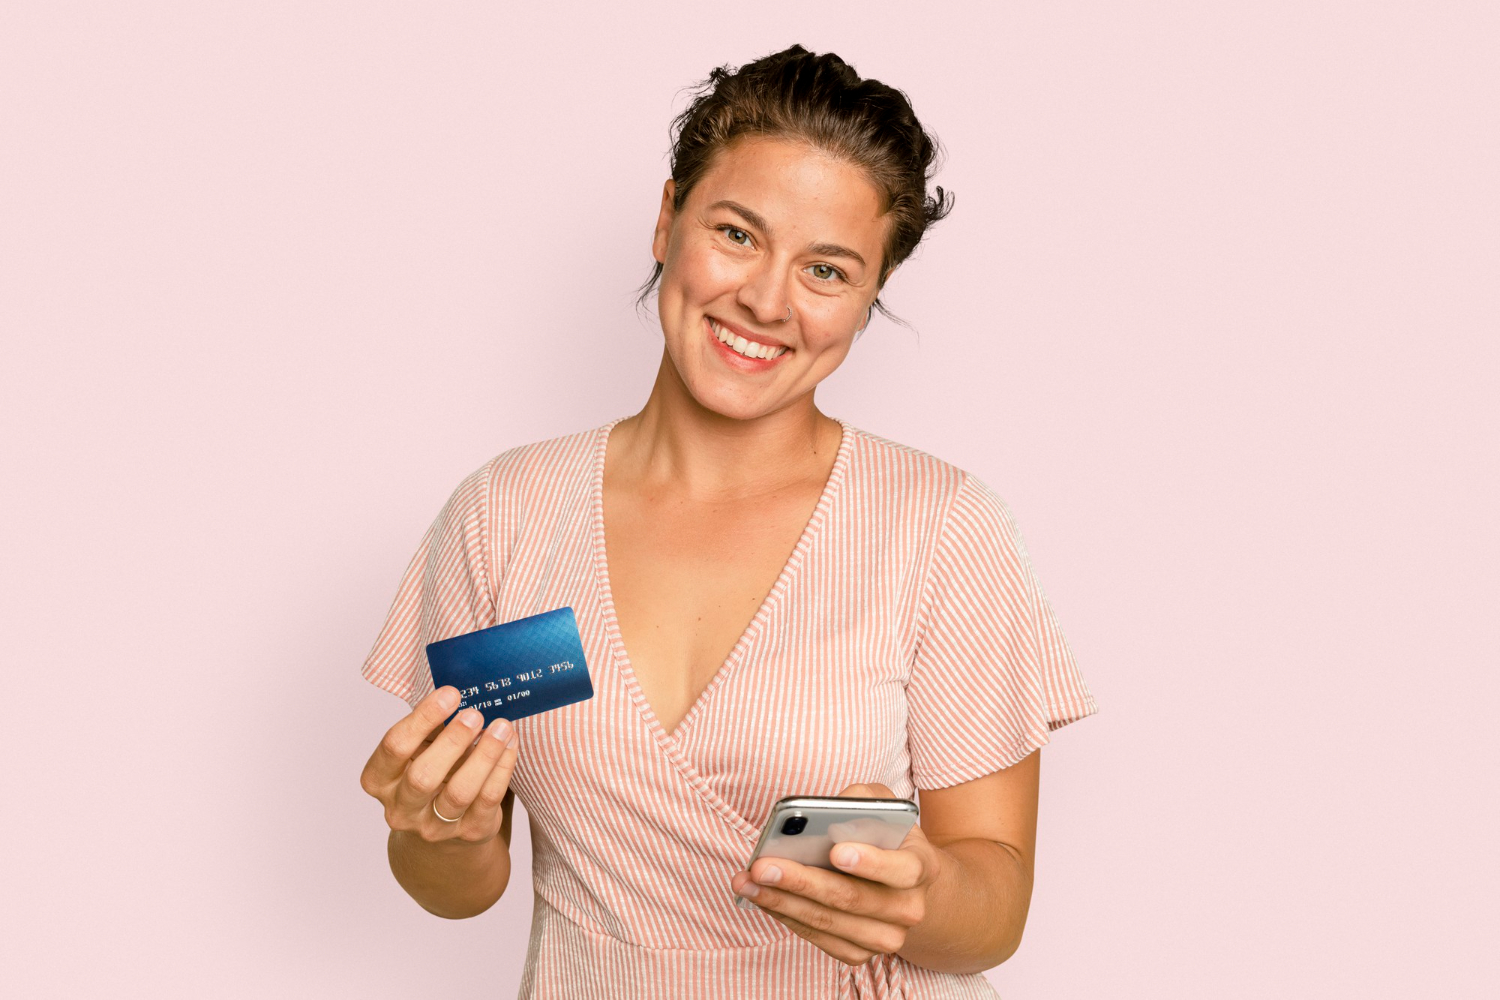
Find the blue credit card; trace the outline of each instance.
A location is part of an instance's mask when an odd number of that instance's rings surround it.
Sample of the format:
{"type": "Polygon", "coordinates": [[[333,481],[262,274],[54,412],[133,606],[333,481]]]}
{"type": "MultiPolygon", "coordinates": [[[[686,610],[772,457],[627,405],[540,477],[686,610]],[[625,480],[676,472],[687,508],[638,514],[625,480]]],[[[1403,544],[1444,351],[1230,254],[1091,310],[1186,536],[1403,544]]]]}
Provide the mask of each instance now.
{"type": "Polygon", "coordinates": [[[482,712],[486,725],[497,717],[513,720],[589,699],[594,694],[582,648],[581,638],[573,610],[566,607],[428,644],[426,650],[435,689],[450,684],[459,690],[462,700],[455,713],[470,706],[482,712]]]}

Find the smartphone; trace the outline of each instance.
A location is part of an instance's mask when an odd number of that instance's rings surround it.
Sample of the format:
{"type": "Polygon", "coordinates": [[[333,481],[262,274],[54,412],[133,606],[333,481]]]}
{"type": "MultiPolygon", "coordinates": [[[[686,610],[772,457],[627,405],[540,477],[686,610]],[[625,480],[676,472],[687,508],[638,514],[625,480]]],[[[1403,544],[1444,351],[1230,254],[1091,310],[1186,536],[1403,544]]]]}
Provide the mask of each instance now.
{"type": "MultiPolygon", "coordinates": [[[[885,849],[897,849],[918,819],[918,806],[912,801],[899,799],[800,796],[780,799],[773,808],[746,869],[762,856],[788,859],[808,866],[837,870],[830,860],[831,847],[836,843],[857,842],[885,849]]],[[[743,908],[754,909],[754,902],[738,895],[735,902],[743,908]]]]}

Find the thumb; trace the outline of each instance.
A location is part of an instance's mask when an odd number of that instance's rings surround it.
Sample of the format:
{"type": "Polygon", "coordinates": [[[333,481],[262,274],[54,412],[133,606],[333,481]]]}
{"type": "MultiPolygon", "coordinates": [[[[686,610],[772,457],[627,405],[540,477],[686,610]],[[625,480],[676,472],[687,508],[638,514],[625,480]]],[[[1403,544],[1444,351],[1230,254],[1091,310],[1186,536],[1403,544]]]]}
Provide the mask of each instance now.
{"type": "Polygon", "coordinates": [[[876,783],[858,783],[847,786],[837,797],[866,798],[898,798],[890,788],[882,784],[876,783]]]}

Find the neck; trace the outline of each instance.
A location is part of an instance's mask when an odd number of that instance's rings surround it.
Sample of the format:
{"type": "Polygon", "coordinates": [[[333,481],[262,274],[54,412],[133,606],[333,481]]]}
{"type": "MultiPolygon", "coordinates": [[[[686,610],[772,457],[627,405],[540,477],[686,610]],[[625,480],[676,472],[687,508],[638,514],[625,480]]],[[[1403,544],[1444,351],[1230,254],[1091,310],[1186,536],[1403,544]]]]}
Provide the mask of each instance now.
{"type": "Polygon", "coordinates": [[[611,433],[609,464],[611,473],[629,479],[657,484],[705,500],[743,498],[777,491],[809,479],[821,484],[830,472],[842,433],[840,424],[818,411],[811,392],[776,411],[748,420],[734,419],[704,408],[687,390],[669,357],[664,355],[653,390],[641,412],[619,423],[611,433]]]}

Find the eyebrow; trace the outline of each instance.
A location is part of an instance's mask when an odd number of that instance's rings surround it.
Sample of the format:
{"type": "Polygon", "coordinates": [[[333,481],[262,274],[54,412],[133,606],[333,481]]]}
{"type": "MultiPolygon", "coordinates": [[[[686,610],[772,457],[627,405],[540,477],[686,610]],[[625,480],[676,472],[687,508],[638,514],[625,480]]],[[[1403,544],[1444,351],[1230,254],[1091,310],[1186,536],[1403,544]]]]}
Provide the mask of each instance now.
{"type": "MultiPolygon", "coordinates": [[[[722,200],[709,205],[710,209],[727,209],[740,215],[751,225],[770,236],[771,228],[764,218],[749,208],[731,200],[722,200]]],[[[818,256],[850,258],[863,267],[868,266],[862,255],[849,248],[834,243],[814,243],[807,248],[809,252],[818,256]]]]}

